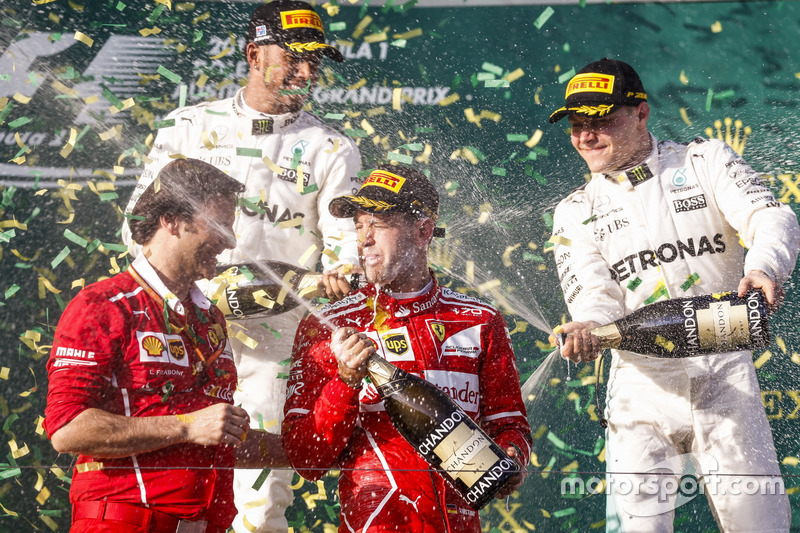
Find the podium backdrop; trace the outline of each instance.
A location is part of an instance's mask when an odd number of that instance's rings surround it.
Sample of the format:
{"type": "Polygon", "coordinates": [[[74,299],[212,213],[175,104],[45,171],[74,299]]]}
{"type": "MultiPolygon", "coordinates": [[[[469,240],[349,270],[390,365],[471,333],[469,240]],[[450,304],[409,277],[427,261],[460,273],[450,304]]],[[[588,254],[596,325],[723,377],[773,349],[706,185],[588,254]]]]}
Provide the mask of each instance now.
{"type": "MultiPolygon", "coordinates": [[[[520,365],[535,442],[529,478],[509,502],[495,502],[482,513],[485,531],[591,531],[605,528],[605,435],[596,420],[595,386],[605,393],[603,372],[591,365],[576,367],[548,355],[547,331],[567,317],[547,243],[555,203],[585,180],[585,167],[570,145],[566,121],[550,126],[547,116],[562,103],[566,82],[582,65],[605,56],[629,61],[643,78],[652,110],[650,124],[655,136],[686,142],[699,135],[726,138],[759,171],[781,201],[800,212],[800,137],[797,132],[800,79],[800,4],[791,1],[621,4],[574,2],[534,3],[472,2],[372,2],[343,0],[320,7],[328,37],[343,50],[345,64],[323,61],[321,80],[309,99],[310,110],[359,141],[365,170],[390,160],[427,170],[441,193],[448,237],[431,248],[432,263],[446,283],[491,301],[505,312],[520,365]]],[[[47,387],[45,365],[60,311],[84,284],[115,273],[128,264],[119,235],[123,209],[157,129],[169,127],[161,118],[177,106],[230,96],[245,80],[248,68],[241,54],[245,25],[256,4],[245,2],[6,0],[0,6],[0,379],[0,410],[5,450],[0,457],[0,531],[68,531],[71,456],[57,456],[40,429],[47,387]]],[[[772,320],[773,344],[753,356],[792,505],[798,507],[800,427],[800,300],[797,273],[787,285],[785,306],[772,320]]],[[[295,531],[329,531],[339,524],[335,475],[313,484],[295,475],[296,498],[287,515],[295,531]]],[[[690,477],[683,478],[675,531],[716,531],[708,506],[690,477]]]]}

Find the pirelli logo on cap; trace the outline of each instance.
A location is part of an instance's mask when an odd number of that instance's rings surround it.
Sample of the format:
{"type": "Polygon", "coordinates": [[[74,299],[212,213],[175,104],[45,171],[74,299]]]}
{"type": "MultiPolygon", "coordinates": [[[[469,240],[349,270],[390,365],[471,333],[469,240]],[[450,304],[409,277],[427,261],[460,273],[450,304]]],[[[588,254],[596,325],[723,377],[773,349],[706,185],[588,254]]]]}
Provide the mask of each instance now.
{"type": "Polygon", "coordinates": [[[318,15],[313,10],[294,10],[281,12],[282,29],[301,28],[311,28],[323,31],[323,25],[318,15]]]}
{"type": "Polygon", "coordinates": [[[398,193],[402,187],[405,181],[404,177],[382,170],[374,170],[368,177],[362,186],[362,187],[373,186],[379,186],[390,190],[395,193],[398,193]]]}
{"type": "Polygon", "coordinates": [[[613,94],[615,76],[611,75],[591,73],[577,74],[569,83],[566,90],[566,96],[567,98],[573,94],[584,92],[598,92],[602,93],[613,94]]]}

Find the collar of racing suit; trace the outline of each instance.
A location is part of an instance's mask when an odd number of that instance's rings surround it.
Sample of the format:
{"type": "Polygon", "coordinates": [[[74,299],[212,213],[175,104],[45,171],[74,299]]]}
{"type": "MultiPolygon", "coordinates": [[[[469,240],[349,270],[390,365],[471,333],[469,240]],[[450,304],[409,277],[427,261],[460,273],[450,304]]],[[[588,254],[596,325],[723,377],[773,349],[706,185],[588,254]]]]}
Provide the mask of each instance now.
{"type": "MultiPolygon", "coordinates": [[[[432,270],[429,271],[433,282],[429,290],[415,297],[400,299],[396,299],[389,293],[382,291],[378,292],[377,297],[377,307],[392,316],[398,318],[408,317],[426,312],[432,308],[438,301],[441,289],[432,270]]],[[[370,283],[365,290],[368,296],[375,298],[376,287],[370,283]]]]}
{"type": "Polygon", "coordinates": [[[632,174],[643,166],[648,167],[653,174],[658,174],[658,157],[660,149],[656,137],[651,133],[649,133],[651,144],[651,150],[648,156],[642,161],[632,167],[611,173],[593,173],[591,177],[600,177],[616,183],[623,183],[626,179],[630,183],[634,183],[636,180],[632,174]]]}
{"type": "Polygon", "coordinates": [[[244,100],[244,93],[245,87],[238,89],[232,101],[233,110],[237,117],[248,119],[267,119],[272,121],[273,125],[273,129],[272,133],[279,133],[290,126],[297,121],[301,111],[276,115],[272,115],[259,112],[247,105],[244,100]]]}

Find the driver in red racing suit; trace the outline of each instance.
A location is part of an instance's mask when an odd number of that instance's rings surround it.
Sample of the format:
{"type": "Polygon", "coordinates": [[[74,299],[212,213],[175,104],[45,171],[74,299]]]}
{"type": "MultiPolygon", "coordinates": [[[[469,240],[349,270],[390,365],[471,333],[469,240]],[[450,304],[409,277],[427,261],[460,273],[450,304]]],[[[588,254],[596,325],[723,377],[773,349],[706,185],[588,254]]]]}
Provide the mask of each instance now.
{"type": "MultiPolygon", "coordinates": [[[[425,265],[426,254],[424,241],[419,262],[423,265],[420,287],[412,291],[389,290],[384,282],[377,288],[370,276],[370,264],[365,262],[365,273],[370,284],[341,301],[324,307],[318,315],[309,315],[300,325],[295,341],[282,435],[283,444],[295,469],[307,479],[317,480],[330,468],[340,468],[341,531],[429,531],[480,532],[478,514],[438,474],[431,471],[427,463],[391,424],[374,384],[358,381],[354,385],[342,380],[334,347],[340,328],[353,329],[371,340],[378,354],[405,371],[422,377],[448,393],[503,449],[516,448],[516,459],[525,465],[530,454],[530,431],[519,385],[519,376],[505,320],[497,310],[477,299],[440,286],[425,265]]],[[[387,166],[391,171],[377,170],[368,178],[356,198],[388,194],[379,183],[400,177],[408,187],[417,179],[425,180],[435,196],[435,190],[422,175],[403,167],[387,166]]],[[[366,228],[371,223],[382,224],[388,215],[370,214],[360,207],[356,219],[362,263],[375,237],[366,228]]],[[[401,198],[392,202],[396,206],[405,206],[401,198]]],[[[337,215],[336,199],[330,209],[337,215]]]]}

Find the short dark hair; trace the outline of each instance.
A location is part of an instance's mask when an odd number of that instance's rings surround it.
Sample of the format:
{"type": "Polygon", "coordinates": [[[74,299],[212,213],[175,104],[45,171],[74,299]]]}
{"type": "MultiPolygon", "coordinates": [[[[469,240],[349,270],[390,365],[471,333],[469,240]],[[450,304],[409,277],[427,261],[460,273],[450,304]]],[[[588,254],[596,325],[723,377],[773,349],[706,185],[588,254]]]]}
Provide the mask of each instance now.
{"type": "Polygon", "coordinates": [[[244,190],[246,186],[212,165],[196,159],[174,159],[160,171],[157,177],[146,189],[133,208],[132,217],[129,223],[133,240],[140,244],[147,244],[159,228],[161,216],[172,215],[189,222],[205,203],[216,198],[225,197],[237,198],[244,190]]]}

